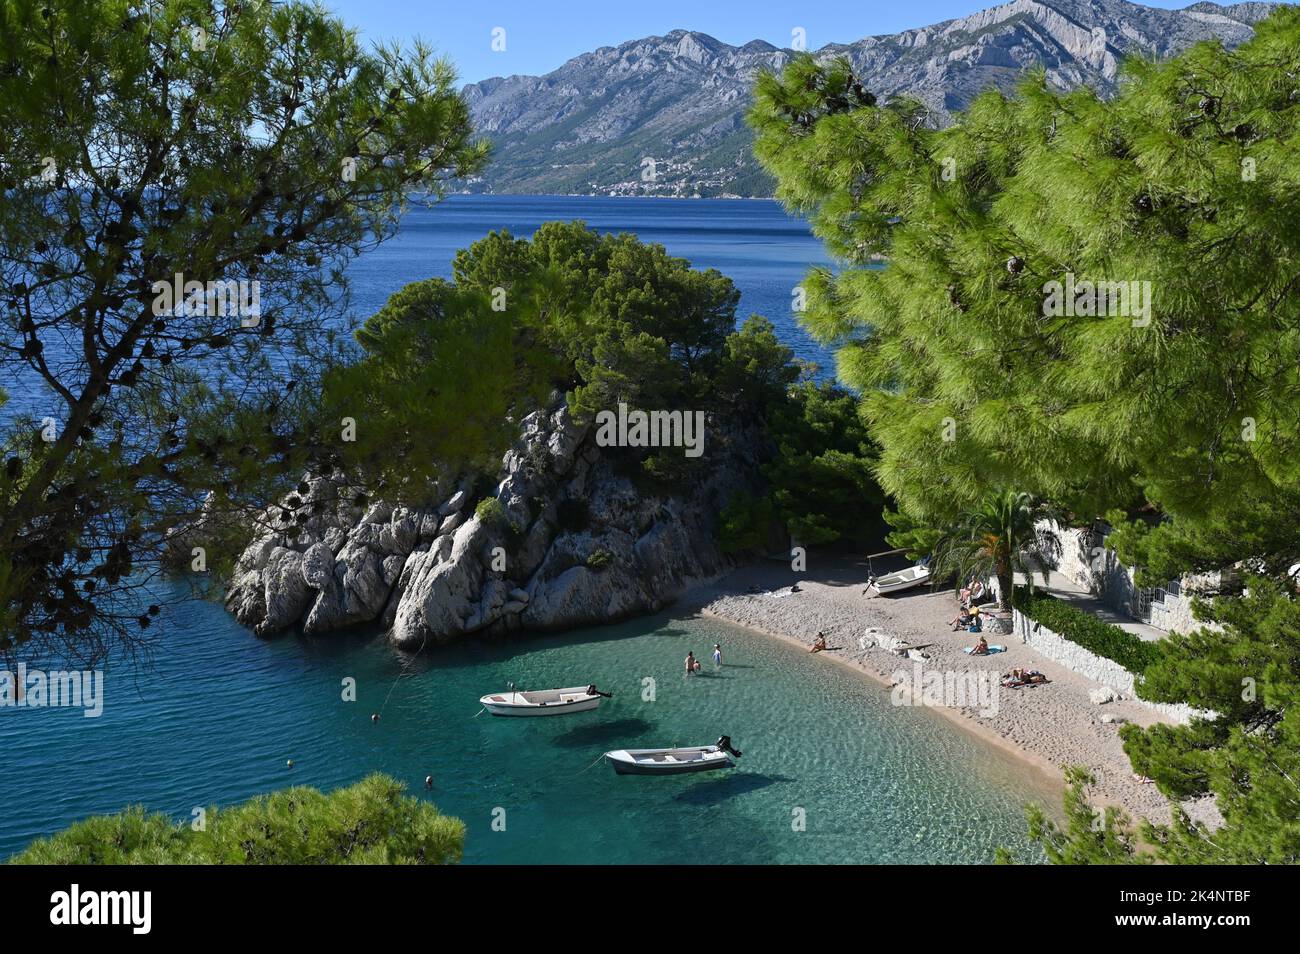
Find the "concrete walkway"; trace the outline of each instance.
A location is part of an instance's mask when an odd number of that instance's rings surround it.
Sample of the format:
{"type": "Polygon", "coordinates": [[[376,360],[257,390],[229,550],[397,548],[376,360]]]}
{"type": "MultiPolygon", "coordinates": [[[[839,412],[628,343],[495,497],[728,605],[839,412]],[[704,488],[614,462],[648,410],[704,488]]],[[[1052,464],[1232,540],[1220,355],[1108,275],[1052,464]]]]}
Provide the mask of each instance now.
{"type": "MultiPolygon", "coordinates": [[[[1168,635],[1164,630],[1134,620],[1118,612],[1097,598],[1076,582],[1052,570],[1046,589],[1051,595],[1074,605],[1078,608],[1139,637],[1145,641],[1159,641],[1168,635]]],[[[1035,576],[1035,588],[1042,588],[1042,579],[1040,575],[1035,576]]],[[[1022,575],[1017,574],[1016,581],[1020,585],[1025,582],[1022,575]]]]}

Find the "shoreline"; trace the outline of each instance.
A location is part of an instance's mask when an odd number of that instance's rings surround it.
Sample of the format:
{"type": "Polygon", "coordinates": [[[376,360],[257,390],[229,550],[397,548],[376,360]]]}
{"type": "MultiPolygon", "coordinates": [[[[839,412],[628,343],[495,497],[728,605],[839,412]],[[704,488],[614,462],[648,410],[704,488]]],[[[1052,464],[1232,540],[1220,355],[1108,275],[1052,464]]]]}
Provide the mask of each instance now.
{"type": "MultiPolygon", "coordinates": [[[[964,631],[953,632],[948,622],[956,608],[953,592],[919,589],[889,597],[861,596],[870,567],[865,560],[811,554],[806,572],[794,573],[787,564],[766,562],[738,568],[720,579],[695,586],[678,599],[678,610],[750,630],[807,650],[815,633],[822,630],[838,651],[828,651],[834,662],[883,687],[893,688],[897,671],[919,665],[926,671],[992,681],[1014,666],[1041,670],[1049,682],[1020,689],[998,688],[994,712],[982,714],[973,706],[925,705],[978,740],[1010,755],[1024,770],[1063,795],[1065,766],[1083,765],[1097,778],[1087,795],[1093,805],[1123,809],[1134,823],[1140,818],[1166,825],[1171,820],[1170,803],[1153,785],[1137,781],[1117,733],[1123,722],[1147,727],[1168,720],[1131,699],[1096,705],[1087,696],[1096,683],[1039,654],[1013,637],[988,635],[991,643],[1007,646],[1000,654],[972,658],[961,651],[977,638],[964,631]],[[859,641],[864,635],[871,639],[898,638],[913,646],[924,644],[927,658],[919,662],[875,646],[867,648],[859,641]]],[[[1184,803],[1191,817],[1213,825],[1219,815],[1211,802],[1184,803]]],[[[895,568],[879,560],[876,573],[895,568]]],[[[1052,814],[1060,819],[1060,804],[1052,814]]]]}
{"type": "MultiPolygon", "coordinates": [[[[997,733],[988,729],[956,707],[924,705],[924,709],[936,713],[984,743],[1012,756],[1060,795],[1065,791],[1064,780],[1059,768],[1036,754],[1016,745],[997,733]]],[[[784,642],[807,652],[808,644],[794,637],[746,623],[738,622],[705,606],[697,610],[701,616],[784,642]]],[[[894,685],[890,678],[858,661],[828,650],[831,661],[886,689],[892,689],[894,685]]],[[[896,657],[900,666],[909,661],[902,657],[896,657]]],[[[1059,803],[1047,808],[1059,812],[1059,803]]]]}

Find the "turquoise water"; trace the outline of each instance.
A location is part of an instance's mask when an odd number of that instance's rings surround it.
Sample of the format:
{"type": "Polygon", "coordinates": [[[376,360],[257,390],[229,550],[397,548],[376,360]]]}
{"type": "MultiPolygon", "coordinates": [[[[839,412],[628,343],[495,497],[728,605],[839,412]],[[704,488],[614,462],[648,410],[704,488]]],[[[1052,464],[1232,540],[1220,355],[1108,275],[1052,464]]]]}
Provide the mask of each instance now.
{"type": "Polygon", "coordinates": [[[0,777],[0,858],[76,819],[136,802],[186,820],[194,806],[229,803],[293,783],[335,788],[375,771],[388,772],[467,823],[466,861],[492,863],[606,863],[983,862],[999,843],[1035,859],[1025,840],[1022,806],[1028,800],[1057,801],[1008,759],[932,712],[889,706],[889,692],[844,667],[760,634],[702,619],[654,618],[553,636],[471,644],[410,659],[367,637],[260,641],[235,626],[217,604],[189,603],[175,607],[167,641],[147,671],[108,666],[103,717],[91,720],[72,710],[0,710],[0,745],[7,769],[0,777]],[[617,776],[597,757],[610,748],[710,743],[728,733],[745,755],[731,772],[661,779],[617,776]],[[538,720],[478,716],[478,696],[511,682],[534,688],[593,683],[616,693],[596,711],[538,720]],[[714,641],[724,645],[724,668],[689,679],[679,670],[688,649],[706,659],[714,641]],[[346,677],[356,679],[357,702],[342,701],[346,677]],[[654,679],[655,701],[642,700],[645,678],[654,679]],[[795,809],[803,809],[807,830],[794,831],[795,809]],[[437,780],[432,793],[422,787],[429,773],[437,780]],[[504,809],[505,831],[492,830],[504,809]]]}
{"type": "MultiPolygon", "coordinates": [[[[1025,781],[1025,772],[933,712],[890,708],[886,691],[835,664],[768,638],[702,621],[659,618],[561,635],[455,647],[414,660],[398,656],[370,634],[260,642],[213,603],[167,601],[151,658],[107,666],[105,713],[95,720],[70,710],[0,709],[0,858],[80,818],[137,802],[186,820],[195,805],[226,804],[297,782],[333,788],[382,769],[468,823],[467,860],[474,862],[985,862],[999,843],[1033,857],[1024,839],[1023,802],[1058,797],[1025,781]],[[746,756],[729,774],[660,779],[618,777],[594,760],[607,748],[709,743],[728,733],[746,756]],[[534,688],[594,682],[617,693],[596,712],[538,721],[475,717],[478,697],[511,681],[534,688]],[[728,661],[721,673],[686,681],[680,666],[688,648],[704,658],[720,640],[728,661]],[[357,680],[358,702],[342,702],[342,679],[357,680]],[[642,678],[656,679],[656,701],[641,701],[642,678]],[[504,809],[505,832],[491,828],[496,809],[504,809]],[[803,809],[807,830],[794,831],[795,809],[803,809]],[[421,782],[430,773],[438,782],[428,797],[421,782]]],[[[829,365],[826,352],[799,329],[790,310],[791,290],[825,254],[805,226],[766,201],[503,197],[453,197],[433,210],[412,210],[397,238],[353,266],[358,314],[365,317],[406,282],[449,273],[452,253],[496,227],[527,235],[544,220],[581,218],[602,231],[628,231],[732,277],[742,294],[740,314],[765,313],[799,356],[829,365]]],[[[11,386],[7,410],[50,411],[31,391],[11,386]]]]}

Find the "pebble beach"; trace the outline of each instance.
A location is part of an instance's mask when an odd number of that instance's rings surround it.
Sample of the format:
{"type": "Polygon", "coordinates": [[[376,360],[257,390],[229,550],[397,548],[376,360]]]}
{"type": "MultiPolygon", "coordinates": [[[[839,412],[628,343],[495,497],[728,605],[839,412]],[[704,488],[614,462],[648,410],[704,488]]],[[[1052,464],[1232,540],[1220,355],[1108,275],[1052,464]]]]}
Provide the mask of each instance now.
{"type": "MultiPolygon", "coordinates": [[[[1148,726],[1166,719],[1133,699],[1097,705],[1088,694],[1100,685],[1033,651],[1016,637],[986,633],[989,643],[1006,646],[1005,651],[984,657],[963,653],[979,636],[950,628],[958,604],[952,589],[923,587],[884,597],[863,594],[870,571],[866,560],[822,558],[797,575],[784,563],[770,562],[739,569],[718,582],[693,591],[686,600],[692,610],[811,648],[817,632],[825,633],[829,649],[819,655],[830,665],[843,664],[888,687],[910,677],[917,665],[949,675],[988,671],[980,678],[993,681],[1017,666],[1040,671],[1049,679],[1046,684],[997,689],[996,706],[932,706],[934,710],[991,743],[1016,753],[1030,770],[1062,782],[1064,766],[1085,765],[1097,780],[1089,795],[1095,803],[1119,806],[1132,816],[1163,824],[1170,820],[1170,804],[1154,785],[1136,778],[1118,736],[1122,723],[1148,726]],[[896,639],[919,648],[925,659],[908,658],[879,645],[894,645],[896,639]]],[[[1209,803],[1190,803],[1184,806],[1195,818],[1214,824],[1216,813],[1209,803]]]]}

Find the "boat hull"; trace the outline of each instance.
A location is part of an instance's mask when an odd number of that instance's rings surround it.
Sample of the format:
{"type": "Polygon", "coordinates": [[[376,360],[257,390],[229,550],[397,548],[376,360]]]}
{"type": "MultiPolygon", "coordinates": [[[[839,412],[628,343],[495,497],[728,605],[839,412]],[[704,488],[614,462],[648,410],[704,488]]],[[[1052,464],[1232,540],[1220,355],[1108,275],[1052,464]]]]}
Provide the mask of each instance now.
{"type": "Polygon", "coordinates": [[[891,574],[872,582],[871,587],[878,595],[886,595],[911,589],[929,582],[930,576],[929,571],[917,574],[891,574]]]}
{"type": "Polygon", "coordinates": [[[636,757],[637,753],[621,750],[605,753],[605,759],[619,775],[638,775],[661,776],[688,774],[731,768],[735,764],[729,756],[724,753],[706,758],[687,761],[658,762],[636,757]]]}
{"type": "Polygon", "coordinates": [[[551,702],[543,704],[523,703],[507,701],[496,701],[502,697],[498,694],[495,700],[493,695],[481,697],[480,703],[491,715],[505,717],[540,717],[555,716],[593,710],[599,706],[602,697],[596,696],[565,702],[551,702]]]}

